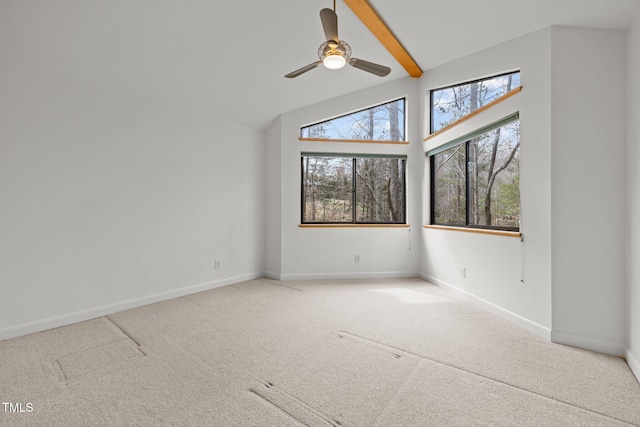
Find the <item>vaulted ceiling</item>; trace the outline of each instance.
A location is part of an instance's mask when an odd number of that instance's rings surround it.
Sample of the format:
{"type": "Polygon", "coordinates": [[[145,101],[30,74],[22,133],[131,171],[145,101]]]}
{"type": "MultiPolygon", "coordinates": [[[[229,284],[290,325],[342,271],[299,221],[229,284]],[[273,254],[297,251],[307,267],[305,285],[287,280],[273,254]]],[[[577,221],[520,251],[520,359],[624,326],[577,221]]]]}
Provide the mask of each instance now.
{"type": "MultiPolygon", "coordinates": [[[[0,0],[0,74],[3,61],[21,61],[65,73],[105,86],[156,97],[160,100],[208,114],[213,114],[261,130],[280,113],[392,80],[407,77],[406,72],[341,0],[337,2],[340,36],[352,46],[353,56],[392,67],[391,75],[383,78],[349,67],[334,72],[320,67],[295,79],[284,79],[284,74],[317,60],[317,48],[324,40],[319,14],[320,9],[334,6],[331,0],[228,1],[194,0],[60,0],[46,1],[0,0]]],[[[640,0],[458,0],[454,1],[416,0],[369,0],[371,4],[424,71],[455,59],[550,25],[563,25],[623,29],[628,28],[640,5],[640,0]]]]}

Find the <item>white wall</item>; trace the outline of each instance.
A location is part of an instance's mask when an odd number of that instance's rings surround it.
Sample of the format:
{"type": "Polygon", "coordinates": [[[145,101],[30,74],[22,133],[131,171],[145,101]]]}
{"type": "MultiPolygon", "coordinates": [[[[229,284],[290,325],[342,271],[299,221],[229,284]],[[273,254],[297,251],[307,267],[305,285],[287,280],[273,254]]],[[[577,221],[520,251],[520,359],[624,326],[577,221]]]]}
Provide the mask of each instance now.
{"type": "Polygon", "coordinates": [[[266,167],[265,182],[265,261],[266,271],[265,273],[268,277],[277,278],[281,277],[281,269],[282,259],[281,255],[282,247],[282,217],[281,219],[282,206],[281,187],[283,179],[282,172],[282,158],[281,141],[282,137],[281,128],[281,120],[279,116],[269,127],[265,133],[265,163],[266,167]]]}
{"type": "MultiPolygon", "coordinates": [[[[420,91],[427,105],[430,89],[517,69],[521,70],[522,92],[499,106],[476,117],[464,126],[487,124],[520,110],[521,142],[521,229],[525,243],[516,238],[452,231],[424,229],[422,233],[421,274],[424,278],[447,288],[459,291],[496,313],[548,339],[551,328],[551,257],[550,253],[551,183],[550,154],[551,148],[550,115],[550,53],[551,29],[545,29],[480,52],[426,72],[421,80],[420,91]],[[460,277],[460,269],[464,266],[467,272],[466,280],[460,277]]],[[[424,137],[428,134],[429,113],[427,108],[421,122],[424,137]]],[[[423,218],[425,224],[429,223],[429,201],[425,200],[423,218]]],[[[428,194],[428,177],[426,175],[423,194],[428,194]]],[[[424,151],[433,148],[433,141],[424,144],[424,151]]]]}
{"type": "MultiPolygon", "coordinates": [[[[407,78],[380,85],[371,89],[347,95],[281,115],[281,164],[276,164],[271,158],[267,169],[281,168],[281,269],[280,274],[273,276],[281,279],[416,276],[418,267],[418,234],[415,229],[421,226],[419,211],[420,189],[419,176],[414,172],[421,170],[420,142],[416,127],[418,110],[418,102],[415,95],[418,81],[407,78]],[[300,154],[305,151],[322,152],[408,154],[407,179],[408,218],[411,228],[300,228],[300,154]],[[394,99],[407,96],[407,113],[410,117],[408,132],[409,145],[347,143],[303,142],[298,140],[301,126],[394,99]],[[360,255],[360,264],[354,262],[354,254],[360,255]]],[[[354,69],[348,69],[343,72],[361,72],[354,69]]],[[[271,248],[272,235],[267,244],[271,248]]]]}
{"type": "Polygon", "coordinates": [[[264,224],[263,220],[264,190],[263,133],[183,109],[170,109],[150,98],[101,86],[49,68],[42,68],[16,57],[4,56],[0,74],[0,285],[0,339],[57,326],[258,275],[263,271],[264,224]],[[213,259],[221,260],[221,269],[213,270],[213,259]]]}
{"type": "Polygon", "coordinates": [[[553,340],[604,352],[623,355],[625,342],[626,224],[626,37],[625,31],[553,27],[552,32],[552,184],[553,340]]]}
{"type": "Polygon", "coordinates": [[[637,377],[640,378],[640,240],[640,122],[640,83],[637,79],[640,75],[640,13],[638,13],[628,35],[628,70],[627,74],[628,88],[628,107],[627,114],[628,134],[627,157],[628,191],[628,222],[627,269],[628,273],[627,318],[628,329],[627,344],[627,360],[637,377]]]}

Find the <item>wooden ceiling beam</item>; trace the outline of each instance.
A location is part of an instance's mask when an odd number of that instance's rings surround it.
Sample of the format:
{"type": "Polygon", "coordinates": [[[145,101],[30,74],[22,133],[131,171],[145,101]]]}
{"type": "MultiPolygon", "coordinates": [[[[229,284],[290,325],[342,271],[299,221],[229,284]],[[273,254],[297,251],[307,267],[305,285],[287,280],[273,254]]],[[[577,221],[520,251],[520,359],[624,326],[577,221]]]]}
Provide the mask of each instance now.
{"type": "Polygon", "coordinates": [[[368,28],[391,54],[403,67],[411,77],[419,77],[423,74],[422,70],[407,51],[398,40],[376,12],[366,0],[344,0],[345,3],[368,28]]]}

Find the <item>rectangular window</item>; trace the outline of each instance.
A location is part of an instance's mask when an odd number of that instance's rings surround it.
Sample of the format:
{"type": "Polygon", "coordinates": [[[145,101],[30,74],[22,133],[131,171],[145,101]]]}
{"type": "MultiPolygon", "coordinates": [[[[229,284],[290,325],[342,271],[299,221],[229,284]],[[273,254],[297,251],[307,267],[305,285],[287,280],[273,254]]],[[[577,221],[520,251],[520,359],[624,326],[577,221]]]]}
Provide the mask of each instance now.
{"type": "Polygon", "coordinates": [[[462,226],[515,231],[519,231],[520,215],[519,170],[519,122],[517,115],[502,121],[498,125],[491,126],[475,133],[462,142],[453,142],[429,153],[431,161],[431,223],[435,225],[462,226]]]}
{"type": "Polygon", "coordinates": [[[406,156],[398,156],[303,154],[301,160],[302,186],[301,220],[302,224],[330,224],[334,223],[373,224],[406,224],[405,207],[406,203],[405,190],[405,170],[406,156]]]}
{"type": "Polygon", "coordinates": [[[405,141],[405,98],[396,100],[365,109],[307,126],[301,128],[301,138],[311,138],[339,140],[405,141]]]}
{"type": "Polygon", "coordinates": [[[466,144],[462,143],[443,152],[436,154],[431,157],[432,180],[432,197],[433,201],[432,208],[433,212],[432,219],[432,224],[440,224],[466,226],[466,144]]]}
{"type": "Polygon", "coordinates": [[[520,72],[516,72],[451,86],[431,91],[431,133],[436,132],[459,120],[516,88],[520,85],[520,72]]]}

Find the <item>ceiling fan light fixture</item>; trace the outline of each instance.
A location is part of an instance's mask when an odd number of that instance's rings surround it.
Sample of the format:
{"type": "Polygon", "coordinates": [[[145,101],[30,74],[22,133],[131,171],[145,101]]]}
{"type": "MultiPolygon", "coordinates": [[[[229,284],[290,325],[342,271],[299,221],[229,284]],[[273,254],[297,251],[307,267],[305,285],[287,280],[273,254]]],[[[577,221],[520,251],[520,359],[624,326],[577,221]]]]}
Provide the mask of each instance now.
{"type": "Polygon", "coordinates": [[[318,50],[318,57],[326,68],[331,69],[339,69],[345,66],[351,55],[351,48],[346,42],[340,41],[328,40],[321,45],[318,50]]]}
{"type": "Polygon", "coordinates": [[[322,61],[324,66],[329,69],[340,69],[346,65],[346,60],[341,54],[337,53],[326,55],[322,61]]]}

